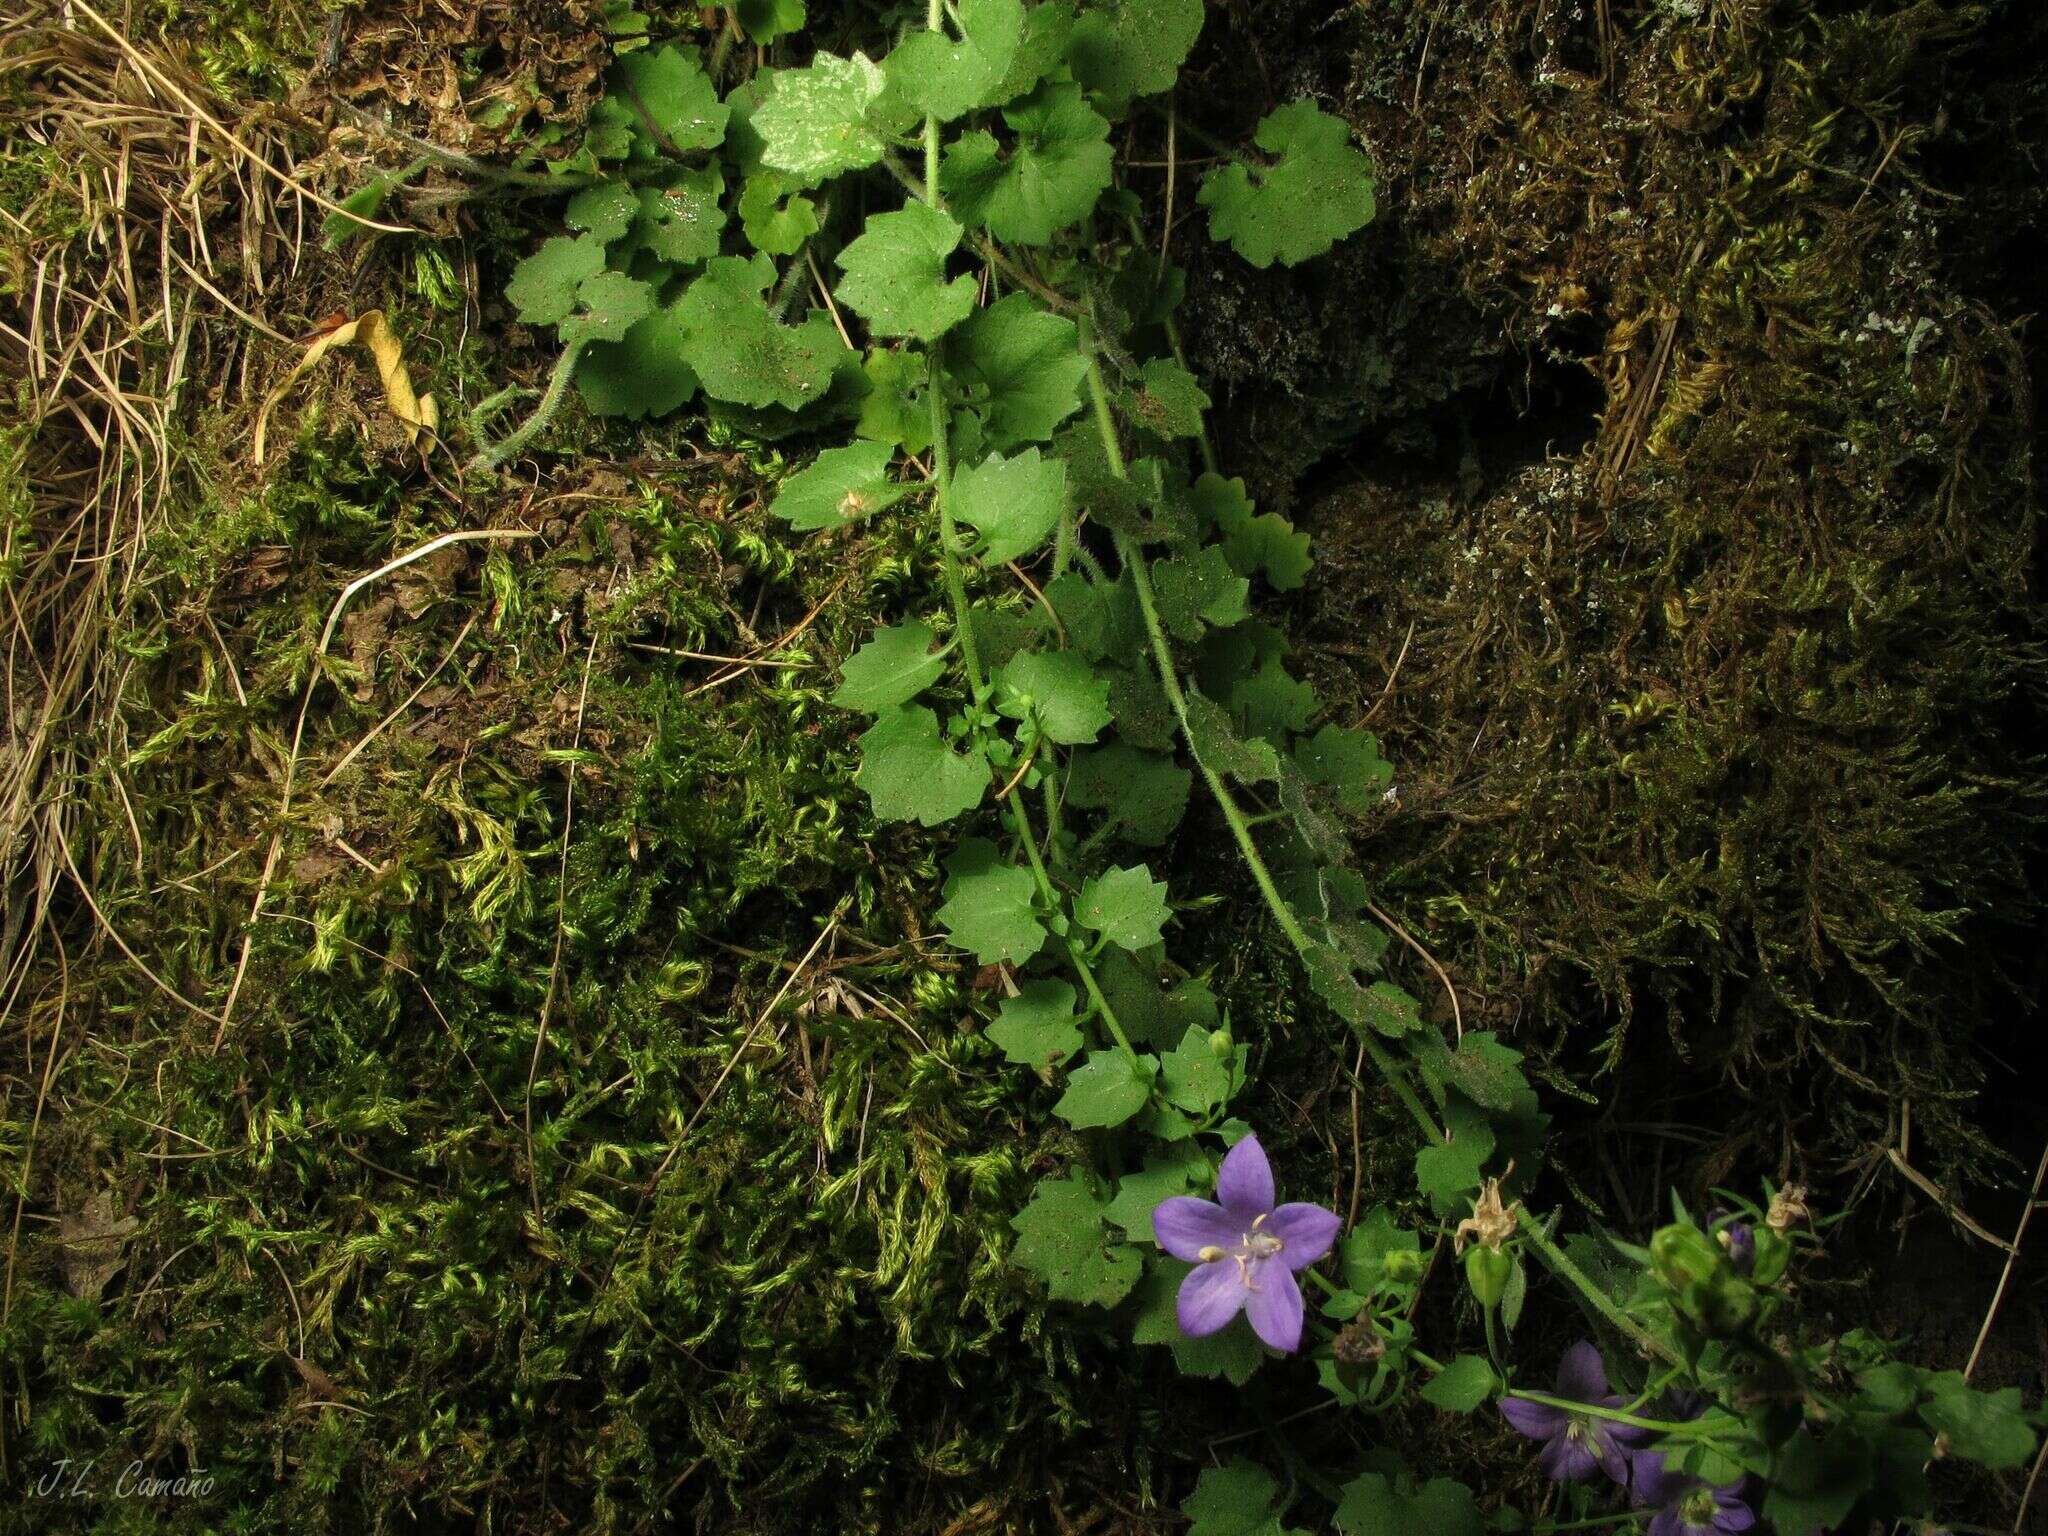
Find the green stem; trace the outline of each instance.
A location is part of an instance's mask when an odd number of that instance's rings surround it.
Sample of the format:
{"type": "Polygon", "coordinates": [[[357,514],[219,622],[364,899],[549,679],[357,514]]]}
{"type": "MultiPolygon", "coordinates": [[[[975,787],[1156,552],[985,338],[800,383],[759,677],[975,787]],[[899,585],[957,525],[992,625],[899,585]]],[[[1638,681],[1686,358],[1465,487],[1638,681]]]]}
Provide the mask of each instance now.
{"type": "MultiPolygon", "coordinates": [[[[939,206],[940,127],[937,117],[929,114],[925,119],[923,129],[925,164],[925,200],[935,208],[939,206]]],[[[928,0],[927,29],[944,36],[943,18],[944,14],[943,0],[928,0]]]]}
{"type": "Polygon", "coordinates": [[[1591,1281],[1550,1238],[1534,1215],[1525,1208],[1518,1208],[1519,1225],[1530,1246],[1556,1275],[1579,1290],[1601,1315],[1642,1350],[1669,1365],[1683,1364],[1666,1342],[1651,1334],[1623,1312],[1613,1299],[1591,1281]]]}
{"type": "MultiPolygon", "coordinates": [[[[1119,532],[1114,541],[1123,569],[1131,575],[1150,639],[1156,670],[1181,731],[1269,910],[1304,961],[1314,946],[1294,913],[1282,898],[1252,836],[1244,814],[1221,776],[1194,750],[1186,699],[1173,661],[1170,644],[1158,611],[1147,565],[1134,542],[1119,532]]],[[[1100,366],[1084,316],[1080,329],[1093,412],[1112,473],[1119,479],[1127,478],[1127,467],[1115,427],[1100,366]]],[[[1361,1043],[1369,1058],[1428,1139],[1435,1143],[1449,1139],[1434,1121],[1395,1060],[1369,1032],[1361,1033],[1361,1043]]]]}
{"type": "Polygon", "coordinates": [[[468,463],[467,470],[473,472],[492,470],[513,458],[545,427],[563,404],[582,349],[582,342],[568,345],[558,359],[540,403],[526,421],[492,446],[479,450],[468,463]]]}
{"type": "Polygon", "coordinates": [[[1740,1422],[1726,1416],[1704,1418],[1686,1421],[1671,1421],[1648,1418],[1627,1412],[1524,1389],[1509,1389],[1506,1396],[1568,1411],[1574,1414],[1658,1432],[1674,1438],[1712,1438],[1726,1427],[1740,1422]]]}

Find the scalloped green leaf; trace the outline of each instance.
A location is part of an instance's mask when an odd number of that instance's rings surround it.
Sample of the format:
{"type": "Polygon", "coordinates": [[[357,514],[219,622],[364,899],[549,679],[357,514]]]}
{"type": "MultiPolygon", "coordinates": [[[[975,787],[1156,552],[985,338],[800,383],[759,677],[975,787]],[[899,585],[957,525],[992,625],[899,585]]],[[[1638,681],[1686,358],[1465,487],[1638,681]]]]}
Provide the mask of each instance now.
{"type": "Polygon", "coordinates": [[[516,266],[505,292],[521,323],[556,326],[576,309],[578,293],[583,283],[605,271],[605,243],[591,234],[574,237],[552,237],[516,266]]]}
{"type": "Polygon", "coordinates": [[[1083,745],[1093,742],[1112,720],[1108,704],[1109,682],[1076,653],[1061,651],[1026,651],[1006,662],[996,674],[996,707],[1001,714],[1018,720],[1036,719],[1045,738],[1061,745],[1083,745]]]}
{"type": "Polygon", "coordinates": [[[994,845],[982,838],[966,839],[946,862],[945,902],[935,915],[954,945],[973,954],[979,964],[1020,963],[1038,952],[1047,935],[1035,907],[1036,883],[1029,869],[1003,862],[994,845]]]}
{"type": "Polygon", "coordinates": [[[950,749],[940,734],[936,714],[924,706],[904,705],[883,714],[859,739],[861,762],[854,781],[869,795],[874,813],[881,820],[915,820],[926,826],[937,826],[979,805],[989,786],[989,768],[981,756],[964,756],[950,749]]]}
{"type": "Polygon", "coordinates": [[[934,340],[967,318],[974,306],[977,285],[972,277],[944,278],[946,262],[964,236],[960,225],[946,214],[923,203],[914,202],[899,210],[870,217],[863,233],[839,252],[836,261],[846,274],[835,290],[837,298],[861,316],[875,334],[934,340]]]}
{"type": "Polygon", "coordinates": [[[1165,884],[1151,879],[1149,870],[1143,865],[1110,870],[1086,880],[1074,904],[1074,921],[1126,950],[1139,951],[1162,941],[1164,925],[1170,917],[1165,884]]]}
{"type": "Polygon", "coordinates": [[[859,442],[821,452],[811,465],[785,478],[769,508],[771,515],[787,520],[798,531],[841,527],[895,504],[914,488],[891,479],[894,447],[881,442],[859,442]]]}
{"type": "Polygon", "coordinates": [[[1372,219],[1376,211],[1372,162],[1352,145],[1349,126],[1304,100],[1277,109],[1260,122],[1254,138],[1259,148],[1279,159],[1268,167],[1251,168],[1237,161],[1211,171],[1204,179],[1197,201],[1208,210],[1211,239],[1228,242],[1252,266],[1296,265],[1323,254],[1372,219]]]}
{"type": "Polygon", "coordinates": [[[1009,1062],[1047,1072],[1063,1064],[1082,1049],[1085,1042],[1075,1013],[1076,995],[1074,987],[1065,981],[1043,979],[1024,983],[1015,997],[1005,998],[986,1034],[1009,1062]]]}
{"type": "Polygon", "coordinates": [[[908,35],[889,55],[884,65],[890,87],[915,111],[948,122],[975,110],[997,104],[1022,39],[1025,13],[1021,0],[960,0],[955,14],[961,35],[958,41],[945,32],[928,30],[908,35]]]}
{"type": "Polygon", "coordinates": [[[967,391],[969,401],[982,415],[987,446],[999,452],[1050,440],[1060,425],[1079,408],[1087,367],[1074,322],[1045,310],[1027,294],[1013,293],[976,312],[947,338],[946,353],[953,375],[967,391]]]}
{"type": "Polygon", "coordinates": [[[1083,1173],[1077,1171],[1040,1181],[1027,1207],[1010,1222],[1018,1237],[1010,1262],[1044,1279],[1052,1299],[1108,1307],[1120,1302],[1138,1281],[1144,1268],[1138,1250],[1113,1238],[1102,1223],[1106,1202],[1083,1173]]]}
{"type": "Polygon", "coordinates": [[[751,130],[760,138],[762,163],[809,186],[846,172],[864,169],[881,161],[887,141],[869,114],[887,84],[882,70],[860,52],[847,59],[820,51],[808,67],[780,71],[774,78],[772,94],[750,115],[751,130]]]}
{"type": "Polygon", "coordinates": [[[952,642],[934,649],[938,637],[930,626],[916,620],[880,629],[842,666],[842,683],[829,701],[837,707],[875,713],[912,700],[940,677],[952,642]]]}
{"type": "Polygon", "coordinates": [[[775,275],[772,261],[759,257],[714,257],[677,303],[678,314],[689,335],[687,358],[711,398],[755,408],[777,405],[794,411],[823,395],[831,382],[836,365],[847,351],[828,322],[787,327],[776,320],[763,296],[775,275]]]}
{"type": "Polygon", "coordinates": [[[1084,221],[1112,180],[1107,120],[1093,110],[1075,86],[1048,82],[1002,114],[1016,138],[1008,154],[986,129],[967,133],[946,148],[941,170],[941,186],[950,207],[971,227],[988,229],[997,239],[1010,244],[1046,244],[1060,231],[1084,221]]]}
{"type": "Polygon", "coordinates": [[[1171,89],[1202,28],[1204,19],[1203,0],[1104,0],[1082,14],[1073,27],[1069,57],[1075,78],[1118,110],[1133,98],[1154,95],[1171,89]]]}
{"type": "Polygon", "coordinates": [[[1062,461],[1042,457],[1034,446],[1008,458],[992,453],[979,464],[956,471],[948,492],[954,518],[976,530],[984,539],[978,554],[985,563],[997,565],[1024,558],[1040,546],[1056,529],[1066,497],[1066,471],[1062,461]]]}
{"type": "Polygon", "coordinates": [[[698,390],[698,381],[685,356],[687,333],[672,307],[657,310],[633,324],[618,342],[595,341],[587,345],[576,369],[576,385],[592,414],[636,419],[665,415],[683,406],[698,390]]]}
{"type": "Polygon", "coordinates": [[[1085,1064],[1069,1073],[1066,1091],[1054,1107],[1054,1113],[1076,1129],[1107,1128],[1126,1123],[1147,1106],[1158,1071],[1158,1060],[1150,1055],[1135,1056],[1118,1049],[1090,1051],[1085,1064]]]}

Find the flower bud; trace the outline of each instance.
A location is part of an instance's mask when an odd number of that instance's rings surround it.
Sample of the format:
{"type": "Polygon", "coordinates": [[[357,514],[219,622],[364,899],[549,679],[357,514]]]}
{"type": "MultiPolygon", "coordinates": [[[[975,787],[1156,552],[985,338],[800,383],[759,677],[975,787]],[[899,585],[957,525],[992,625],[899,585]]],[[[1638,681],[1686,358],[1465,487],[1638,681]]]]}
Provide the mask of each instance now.
{"type": "Polygon", "coordinates": [[[1423,1266],[1422,1256],[1418,1251],[1406,1249],[1396,1249],[1386,1253],[1382,1266],[1382,1271],[1386,1279],[1398,1283],[1410,1282],[1420,1278],[1423,1266]]]}
{"type": "Polygon", "coordinates": [[[1658,1278],[1674,1291],[1682,1292],[1711,1277],[1727,1264],[1726,1255],[1693,1224],[1680,1222],[1667,1225],[1652,1236],[1650,1247],[1653,1266],[1658,1278]]]}
{"type": "Polygon", "coordinates": [[[1464,1266],[1469,1288],[1480,1305],[1490,1311],[1499,1305],[1514,1267],[1513,1257],[1503,1250],[1481,1246],[1472,1246],[1464,1255],[1464,1266]]]}
{"type": "Polygon", "coordinates": [[[1209,1034],[1208,1043],[1210,1052],[1213,1058],[1220,1062],[1227,1062],[1231,1059],[1234,1049],[1234,1040],[1228,1028],[1218,1028],[1209,1034]]]}

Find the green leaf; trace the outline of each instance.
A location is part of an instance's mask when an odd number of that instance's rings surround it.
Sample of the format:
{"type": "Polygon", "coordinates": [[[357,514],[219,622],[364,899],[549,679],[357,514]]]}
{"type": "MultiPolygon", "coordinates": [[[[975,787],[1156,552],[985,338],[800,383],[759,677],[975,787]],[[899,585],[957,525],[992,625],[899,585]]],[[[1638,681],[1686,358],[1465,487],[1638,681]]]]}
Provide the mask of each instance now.
{"type": "Polygon", "coordinates": [[[1067,802],[1076,808],[1103,812],[1105,826],[1114,834],[1139,847],[1157,847],[1166,842],[1185,815],[1193,776],[1166,754],[1145,752],[1119,740],[1093,752],[1075,755],[1067,785],[1067,802]]]}
{"type": "Polygon", "coordinates": [[[1262,573],[1275,591],[1299,590],[1313,565],[1308,534],[1296,532],[1292,524],[1276,514],[1266,513],[1250,518],[1243,526],[1226,534],[1223,548],[1233,568],[1246,577],[1262,573]]]}
{"type": "Polygon", "coordinates": [[[553,237],[544,242],[538,251],[518,264],[505,292],[520,322],[537,325],[557,325],[574,311],[582,284],[606,270],[604,242],[589,234],[575,238],[553,237]]]}
{"type": "Polygon", "coordinates": [[[1193,1115],[1202,1115],[1228,1101],[1232,1090],[1230,1063],[1217,1058],[1210,1045],[1210,1031],[1192,1026],[1173,1051],[1161,1058],[1162,1094],[1168,1103],[1193,1115]]]}
{"type": "Polygon", "coordinates": [[[805,0],[738,0],[734,12],[748,40],[759,45],[767,45],[782,37],[802,30],[806,22],[805,0]]]}
{"type": "Polygon", "coordinates": [[[1276,1513],[1274,1506],[1280,1488],[1274,1477],[1263,1468],[1244,1460],[1233,1460],[1222,1467],[1204,1468],[1193,1493],[1183,1502],[1182,1511],[1192,1522],[1185,1536],[1258,1536],[1272,1527],[1276,1513]]]}
{"type": "Polygon", "coordinates": [[[938,679],[944,669],[944,658],[952,648],[951,641],[934,652],[935,633],[927,624],[915,621],[879,629],[842,667],[842,682],[830,701],[841,708],[877,713],[909,701],[938,679]]]}
{"type": "Polygon", "coordinates": [[[1203,0],[1106,0],[1080,17],[1073,30],[1069,57],[1076,79],[1117,108],[1132,98],[1157,94],[1171,89],[1203,26],[1203,0]]]}
{"type": "Polygon", "coordinates": [[[1414,1490],[1404,1475],[1397,1484],[1382,1473],[1366,1473],[1345,1486],[1334,1518],[1338,1530],[1346,1536],[1412,1536],[1421,1531],[1433,1536],[1482,1536],[1483,1524],[1472,1492],[1463,1485],[1447,1479],[1435,1479],[1414,1490]]]}
{"type": "Polygon", "coordinates": [[[586,233],[599,242],[607,244],[621,237],[630,228],[639,206],[633,186],[623,181],[603,181],[582,189],[569,200],[564,217],[569,227],[586,233]]]}
{"type": "Polygon", "coordinates": [[[752,114],[751,125],[762,141],[762,161],[767,167],[788,173],[806,186],[878,163],[885,149],[885,137],[870,121],[870,109],[885,87],[884,73],[861,53],[847,60],[821,50],[808,67],[778,72],[771,96],[752,114]]]}
{"type": "Polygon", "coordinates": [[[1080,406],[1080,391],[1087,369],[1073,322],[1043,309],[1027,294],[1012,293],[974,314],[948,337],[947,350],[952,371],[983,415],[988,446],[1004,453],[1024,444],[1049,441],[1058,426],[1080,406]]]}
{"type": "Polygon", "coordinates": [[[1128,1056],[1122,1050],[1088,1052],[1088,1061],[1067,1074],[1067,1090],[1051,1111],[1079,1132],[1121,1124],[1143,1109],[1152,1096],[1152,1082],[1159,1074],[1159,1059],[1153,1056],[1128,1056]]]}
{"type": "Polygon", "coordinates": [[[1171,359],[1160,359],[1146,363],[1141,374],[1141,386],[1130,399],[1131,415],[1137,425],[1164,438],[1199,437],[1203,430],[1204,414],[1212,403],[1189,372],[1171,359]]]}
{"type": "Polygon", "coordinates": [[[1763,1514],[1779,1531],[1796,1532],[1830,1529],[1843,1523],[1873,1480],[1874,1458],[1872,1446],[1849,1425],[1821,1438],[1803,1430],[1780,1446],[1769,1480],[1763,1514]]]}
{"type": "Polygon", "coordinates": [[[1198,1026],[1206,1032],[1217,1027],[1221,1015],[1213,993],[1203,979],[1189,976],[1169,988],[1163,985],[1155,967],[1145,967],[1124,951],[1112,948],[1103,952],[1094,963],[1097,980],[1126,1034],[1137,1043],[1168,1047],[1179,1041],[1190,1027],[1198,1026]]]}
{"type": "Polygon", "coordinates": [[[1028,448],[1013,457],[991,454],[982,463],[956,471],[949,489],[953,516],[982,534],[984,542],[978,554],[985,563],[996,566],[1025,557],[1046,540],[1057,526],[1066,497],[1066,472],[1061,460],[1042,458],[1037,448],[1028,448]]]}
{"type": "Polygon", "coordinates": [[[633,324],[618,342],[596,341],[586,345],[575,374],[578,388],[592,414],[633,419],[664,415],[680,407],[698,391],[698,381],[685,356],[687,332],[672,307],[660,309],[633,324]]]}
{"type": "Polygon", "coordinates": [[[1233,572],[1221,548],[1209,544],[1193,556],[1154,561],[1151,571],[1159,614],[1168,631],[1189,642],[1201,640],[1208,625],[1227,627],[1248,618],[1249,580],[1233,572]]]}
{"type": "Polygon", "coordinates": [[[926,30],[905,38],[884,62],[889,84],[917,113],[948,121],[1003,100],[1001,88],[1014,61],[1023,34],[1024,8],[1020,0],[960,0],[956,16],[963,37],[957,42],[943,32],[926,30]]]}
{"type": "Polygon", "coordinates": [[[1471,1412],[1492,1397],[1502,1384],[1486,1357],[1470,1354],[1461,1354],[1448,1363],[1446,1367],[1421,1388],[1419,1395],[1432,1405],[1450,1412],[1463,1414],[1471,1412]]]}
{"type": "Polygon", "coordinates": [[[990,782],[987,764],[979,755],[964,757],[948,748],[939,733],[937,717],[928,707],[905,705],[884,714],[859,738],[861,762],[854,781],[869,795],[875,816],[883,820],[916,820],[926,826],[937,826],[979,805],[990,782]]]}
{"type": "Polygon", "coordinates": [[[755,408],[776,404],[795,411],[823,394],[845,349],[828,323],[795,327],[779,324],[762,296],[775,277],[773,263],[759,255],[751,260],[735,257],[714,257],[677,303],[678,316],[690,336],[686,356],[710,397],[755,408]]]}
{"type": "Polygon", "coordinates": [[[1251,784],[1280,778],[1279,756],[1266,741],[1240,739],[1225,710],[1196,690],[1187,692],[1189,746],[1199,761],[1213,772],[1251,784]]]}
{"type": "Polygon", "coordinates": [[[775,171],[763,170],[747,179],[737,206],[745,237],[756,250],[772,256],[794,255],[820,227],[814,202],[794,192],[795,181],[775,171]]]}
{"type": "Polygon", "coordinates": [[[1000,104],[1030,93],[1045,77],[1064,71],[1076,14],[1072,0],[1043,0],[1027,8],[1021,40],[995,100],[1000,104]]]}
{"type": "Polygon", "coordinates": [[[930,378],[921,353],[876,348],[870,351],[863,366],[870,390],[862,402],[855,430],[860,436],[904,448],[912,454],[920,453],[931,444],[931,416],[923,392],[930,378]]]}
{"type": "Polygon", "coordinates": [[[1110,1238],[1102,1223],[1105,1203],[1082,1173],[1073,1172],[1041,1181],[1028,1205],[1010,1223],[1019,1236],[1011,1254],[1011,1262],[1045,1279],[1052,1299],[1109,1307],[1124,1299],[1141,1276],[1143,1264],[1136,1249],[1110,1238]]]}
{"type": "Polygon", "coordinates": [[[970,227],[985,228],[1006,244],[1047,244],[1055,234],[1086,219],[1111,181],[1112,154],[1107,141],[1108,124],[1071,84],[1046,83],[1002,114],[1017,140],[1006,157],[994,136],[983,129],[967,133],[947,147],[941,169],[941,187],[948,204],[970,227]]]}
{"type": "Polygon", "coordinates": [[[983,838],[966,839],[946,862],[945,902],[935,915],[954,945],[973,954],[979,964],[1017,963],[1030,958],[1041,948],[1047,935],[1035,908],[1036,885],[1030,870],[1003,863],[994,845],[983,838]]]}
{"type": "Polygon", "coordinates": [[[1295,764],[1310,782],[1332,790],[1339,804],[1354,814],[1363,815],[1377,808],[1393,778],[1393,768],[1381,758],[1378,737],[1368,731],[1326,724],[1310,739],[1295,746],[1295,764]]]}
{"type": "Polygon", "coordinates": [[[695,49],[685,51],[667,45],[622,55],[617,62],[612,95],[623,96],[637,117],[636,131],[651,132],[656,149],[671,156],[717,147],[724,139],[729,110],[700,66],[695,49]]]}
{"type": "Polygon", "coordinates": [[[1428,1145],[1415,1156],[1417,1188],[1429,1198],[1439,1217],[1466,1213],[1468,1199],[1480,1186],[1482,1169],[1497,1145],[1494,1134],[1482,1114],[1454,1094],[1448,1097],[1445,1118],[1453,1139],[1428,1145]]]}
{"type": "Polygon", "coordinates": [[[1384,1281],[1386,1257],[1394,1252],[1420,1253],[1419,1237],[1414,1231],[1401,1228],[1386,1207],[1375,1207],[1342,1238],[1339,1250],[1341,1269],[1345,1286],[1352,1291],[1367,1295],[1377,1289],[1384,1281]]]}
{"type": "Polygon", "coordinates": [[[2010,1387],[1988,1392],[1971,1388],[1960,1372],[1946,1371],[1930,1375],[1926,1383],[1932,1397],[1920,1408],[1920,1419],[1937,1435],[1947,1436],[1947,1453],[1991,1468],[2025,1466],[2034,1453],[2035,1436],[2028,1424],[2019,1388],[2010,1387]]]}
{"type": "Polygon", "coordinates": [[[966,318],[974,306],[976,283],[966,275],[947,282],[944,276],[946,260],[958,246],[964,232],[950,217],[926,204],[914,202],[900,210],[870,217],[864,233],[840,251],[836,259],[846,275],[834,291],[839,299],[861,315],[876,334],[933,340],[966,318]]]}
{"type": "Polygon", "coordinates": [[[889,472],[894,456],[893,445],[877,442],[859,442],[823,451],[810,466],[784,479],[769,509],[774,516],[788,520],[797,531],[839,527],[893,505],[913,488],[892,480],[889,472]]]}
{"type": "Polygon", "coordinates": [[[634,245],[673,265],[689,265],[717,255],[726,217],[721,204],[725,183],[716,165],[686,172],[664,188],[648,186],[638,190],[634,245]]]}
{"type": "MultiPolygon", "coordinates": [[[[1522,1069],[1522,1053],[1499,1042],[1490,1031],[1470,1031],[1462,1037],[1455,1052],[1443,1056],[1433,1063],[1435,1073],[1442,1081],[1454,1086],[1477,1107],[1495,1114],[1508,1114],[1531,1089],[1522,1069]]],[[[1414,1007],[1413,999],[1407,999],[1411,1013],[1414,1007]]]]}
{"type": "Polygon", "coordinates": [[[1163,926],[1170,914],[1165,898],[1166,884],[1152,880],[1148,868],[1142,866],[1114,869],[1086,880],[1074,905],[1074,921],[1123,948],[1134,952],[1161,942],[1163,926]]]}
{"type": "Polygon", "coordinates": [[[1069,650],[1019,653],[996,673],[996,706],[1001,714],[1018,720],[1035,719],[1046,739],[1065,746],[1090,744],[1110,722],[1107,679],[1098,676],[1084,659],[1069,650]]]}
{"type": "Polygon", "coordinates": [[[1010,1062],[1045,1072],[1064,1063],[1082,1048],[1084,1041],[1075,1013],[1076,993],[1069,983],[1056,980],[1036,980],[1023,983],[1017,996],[1004,999],[986,1034],[1010,1062]]]}
{"type": "Polygon", "coordinates": [[[634,325],[654,314],[654,290],[650,284],[608,269],[587,280],[578,288],[578,311],[558,325],[557,334],[565,345],[595,341],[622,342],[634,325]]]}
{"type": "Polygon", "coordinates": [[[1351,146],[1349,126],[1304,100],[1277,109],[1261,121],[1254,138],[1259,148],[1279,158],[1275,165],[1254,170],[1239,161],[1217,168],[1204,179],[1197,201],[1208,210],[1211,239],[1227,242],[1251,265],[1266,269],[1276,260],[1289,267],[1320,255],[1371,220],[1375,212],[1373,168],[1367,157],[1351,146]]]}
{"type": "Polygon", "coordinates": [[[1305,729],[1318,704],[1313,689],[1290,674],[1277,656],[1267,658],[1255,673],[1237,682],[1230,691],[1229,705],[1251,736],[1281,741],[1287,734],[1305,729]]]}
{"type": "Polygon", "coordinates": [[[1396,984],[1379,980],[1363,989],[1363,1005],[1358,1022],[1389,1038],[1394,1038],[1423,1028],[1416,999],[1396,984]]]}
{"type": "Polygon", "coordinates": [[[1122,1228],[1133,1242],[1156,1245],[1151,1215],[1163,1200],[1187,1193],[1190,1187],[1190,1169],[1184,1159],[1155,1157],[1146,1159],[1142,1170],[1123,1175],[1118,1183],[1117,1194],[1105,1213],[1111,1224],[1122,1228]]]}

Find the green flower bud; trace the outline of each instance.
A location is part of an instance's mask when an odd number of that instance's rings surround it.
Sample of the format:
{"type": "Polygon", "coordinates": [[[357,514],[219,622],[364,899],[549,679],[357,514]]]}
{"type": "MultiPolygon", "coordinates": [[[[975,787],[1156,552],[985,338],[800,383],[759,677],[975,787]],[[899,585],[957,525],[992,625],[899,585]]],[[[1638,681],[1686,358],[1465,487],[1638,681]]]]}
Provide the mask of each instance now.
{"type": "Polygon", "coordinates": [[[1671,1289],[1682,1293],[1728,1267],[1727,1257],[1713,1240],[1689,1223],[1672,1223],[1654,1234],[1649,1245],[1654,1270],[1658,1278],[1671,1289]]]}
{"type": "Polygon", "coordinates": [[[1467,1251],[1464,1258],[1464,1266],[1469,1288],[1481,1306],[1490,1311],[1499,1305],[1514,1267],[1514,1260],[1506,1251],[1475,1245],[1467,1251]]]}
{"type": "Polygon", "coordinates": [[[1234,1051],[1234,1041],[1230,1031],[1226,1028],[1218,1028],[1209,1035],[1208,1043],[1211,1056],[1220,1062],[1229,1062],[1234,1051]]]}
{"type": "Polygon", "coordinates": [[[1412,1282],[1420,1277],[1423,1266],[1422,1255],[1417,1251],[1405,1249],[1395,1249],[1385,1255],[1382,1268],[1385,1278],[1396,1283],[1412,1282]]]}

